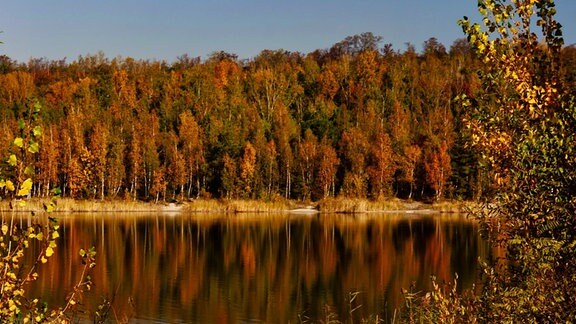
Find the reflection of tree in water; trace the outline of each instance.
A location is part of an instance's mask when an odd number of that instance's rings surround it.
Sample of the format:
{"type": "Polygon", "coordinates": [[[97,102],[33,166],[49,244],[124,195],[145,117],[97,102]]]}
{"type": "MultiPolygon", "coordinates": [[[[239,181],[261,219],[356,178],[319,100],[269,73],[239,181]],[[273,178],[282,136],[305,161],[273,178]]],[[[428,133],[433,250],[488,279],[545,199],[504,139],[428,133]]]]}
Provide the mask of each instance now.
{"type": "Polygon", "coordinates": [[[128,221],[109,219],[103,221],[96,218],[77,219],[72,222],[64,222],[62,253],[72,255],[49,264],[52,277],[41,276],[41,290],[64,294],[56,288],[72,281],[73,271],[60,271],[72,267],[78,247],[96,243],[98,254],[98,265],[93,276],[96,296],[114,296],[119,312],[128,308],[128,297],[134,298],[137,316],[149,317],[160,316],[166,320],[212,322],[217,320],[232,321],[251,318],[266,321],[297,322],[299,315],[315,319],[325,318],[324,308],[328,304],[341,319],[349,318],[347,297],[350,292],[361,292],[356,302],[363,306],[355,313],[359,320],[375,314],[390,317],[393,307],[402,302],[401,289],[410,287],[413,281],[421,289],[429,286],[431,274],[448,281],[457,270],[463,283],[471,284],[466,278],[475,279],[475,259],[485,251],[472,223],[438,221],[431,219],[399,219],[395,216],[371,216],[367,221],[361,217],[323,215],[315,218],[291,218],[280,216],[262,220],[242,220],[237,216],[206,220],[185,217],[169,218],[162,217],[133,219],[128,221]]]}
{"type": "Polygon", "coordinates": [[[398,222],[393,230],[393,238],[394,246],[397,252],[401,252],[405,245],[409,241],[417,246],[414,246],[416,253],[420,253],[424,251],[430,236],[436,235],[436,223],[430,218],[423,218],[425,219],[406,220],[398,222]],[[413,240],[414,236],[417,239],[413,240]]]}

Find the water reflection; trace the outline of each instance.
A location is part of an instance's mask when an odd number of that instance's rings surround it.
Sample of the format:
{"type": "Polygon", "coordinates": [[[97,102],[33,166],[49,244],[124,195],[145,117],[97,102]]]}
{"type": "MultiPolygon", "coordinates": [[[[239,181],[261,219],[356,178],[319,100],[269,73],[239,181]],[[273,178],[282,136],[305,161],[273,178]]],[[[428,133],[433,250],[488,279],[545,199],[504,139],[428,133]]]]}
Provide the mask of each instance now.
{"type": "Polygon", "coordinates": [[[375,215],[368,217],[336,216],[301,216],[273,215],[266,217],[245,215],[228,217],[209,215],[76,215],[60,218],[61,236],[56,253],[40,272],[40,279],[32,286],[35,296],[48,296],[50,305],[59,305],[79,277],[81,268],[78,252],[80,248],[95,246],[97,250],[97,265],[92,275],[96,287],[85,297],[85,308],[94,310],[103,297],[113,300],[114,310],[111,317],[168,322],[214,322],[223,323],[253,320],[267,322],[293,322],[326,319],[327,308],[342,320],[350,319],[349,308],[361,305],[353,314],[355,320],[377,315],[381,318],[391,318],[393,310],[402,302],[401,289],[414,285],[418,290],[430,288],[430,276],[435,275],[441,280],[452,280],[453,274],[458,273],[461,287],[470,286],[477,278],[477,257],[486,257],[490,252],[486,243],[479,238],[476,224],[462,219],[407,218],[395,215],[375,215]],[[349,303],[350,293],[359,292],[353,304],[349,303]]]}

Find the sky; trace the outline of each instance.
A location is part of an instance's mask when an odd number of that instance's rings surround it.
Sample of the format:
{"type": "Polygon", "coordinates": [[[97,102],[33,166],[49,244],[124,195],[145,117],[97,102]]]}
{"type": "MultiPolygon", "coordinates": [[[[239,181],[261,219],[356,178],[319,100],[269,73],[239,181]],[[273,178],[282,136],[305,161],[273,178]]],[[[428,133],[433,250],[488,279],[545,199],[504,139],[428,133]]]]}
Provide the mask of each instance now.
{"type": "MultiPolygon", "coordinates": [[[[265,49],[277,49],[305,53],[327,48],[349,36],[369,32],[382,37],[383,43],[391,43],[394,49],[404,51],[407,43],[415,44],[417,51],[430,37],[436,37],[448,50],[453,41],[464,36],[456,21],[466,15],[478,22],[477,0],[268,0],[91,0],[0,0],[0,42],[0,55],[6,55],[19,62],[26,62],[31,58],[74,61],[81,55],[94,55],[101,51],[109,58],[122,57],[173,62],[181,55],[206,58],[210,53],[221,50],[238,55],[239,59],[250,59],[265,49]]],[[[562,23],[566,44],[576,43],[576,0],[556,0],[557,20],[562,23]]]]}

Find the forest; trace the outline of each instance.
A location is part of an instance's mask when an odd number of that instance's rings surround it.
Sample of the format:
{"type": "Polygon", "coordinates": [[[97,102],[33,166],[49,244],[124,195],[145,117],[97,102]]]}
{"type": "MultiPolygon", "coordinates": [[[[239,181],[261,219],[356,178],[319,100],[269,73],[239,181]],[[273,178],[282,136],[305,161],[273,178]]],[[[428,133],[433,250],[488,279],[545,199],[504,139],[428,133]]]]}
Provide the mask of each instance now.
{"type": "MultiPolygon", "coordinates": [[[[7,164],[7,155],[19,149],[12,140],[27,130],[22,126],[35,110],[40,112],[37,122],[42,127],[34,129],[41,150],[23,163],[35,166],[33,196],[46,197],[56,189],[65,196],[82,199],[124,199],[159,200],[188,199],[197,197],[271,200],[280,198],[317,201],[327,197],[382,199],[393,198],[436,200],[445,198],[471,200],[491,195],[497,181],[480,156],[468,144],[471,134],[465,122],[471,115],[457,98],[463,94],[472,99],[481,87],[481,80],[476,71],[482,63],[473,53],[467,39],[456,40],[448,49],[434,38],[425,41],[420,53],[409,43],[402,52],[383,42],[381,37],[369,32],[348,37],[329,48],[305,54],[281,50],[263,50],[254,58],[242,60],[232,53],[216,52],[206,59],[182,55],[173,62],[127,58],[107,58],[104,53],[82,56],[71,62],[64,60],[31,59],[26,63],[19,63],[6,56],[0,57],[0,151],[3,155],[2,173],[14,172],[7,164]]],[[[562,79],[576,90],[576,45],[562,48],[562,79]]]]}

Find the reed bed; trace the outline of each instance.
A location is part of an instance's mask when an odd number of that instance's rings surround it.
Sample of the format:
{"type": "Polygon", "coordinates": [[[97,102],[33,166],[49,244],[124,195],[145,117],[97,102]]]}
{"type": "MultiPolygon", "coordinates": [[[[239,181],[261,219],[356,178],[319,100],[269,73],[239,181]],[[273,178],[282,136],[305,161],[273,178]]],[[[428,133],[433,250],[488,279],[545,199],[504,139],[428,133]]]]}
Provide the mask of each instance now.
{"type": "Polygon", "coordinates": [[[374,201],[365,199],[335,198],[326,198],[318,203],[318,209],[323,213],[362,213],[374,211],[402,211],[407,209],[401,199],[381,200],[374,201]]]}
{"type": "MultiPolygon", "coordinates": [[[[203,199],[196,199],[183,202],[171,203],[161,202],[157,203],[141,201],[127,200],[77,200],[69,198],[60,198],[56,200],[55,212],[142,212],[171,211],[223,213],[268,213],[291,212],[295,210],[304,211],[317,211],[324,213],[356,214],[361,213],[386,212],[453,213],[464,213],[476,205],[472,202],[452,201],[446,201],[427,203],[397,199],[387,199],[375,200],[344,198],[325,198],[318,202],[304,202],[281,199],[277,199],[269,201],[249,200],[203,199]]],[[[44,206],[49,204],[50,199],[28,199],[23,207],[16,202],[5,200],[0,200],[0,210],[4,211],[25,212],[40,212],[44,210],[44,206]]]]}
{"type": "Polygon", "coordinates": [[[184,210],[194,212],[208,212],[231,213],[258,213],[281,212],[290,210],[290,209],[295,208],[296,204],[287,200],[275,201],[240,200],[216,200],[212,199],[206,200],[199,199],[184,204],[184,210]]]}
{"type": "MultiPolygon", "coordinates": [[[[163,205],[150,203],[141,201],[123,200],[77,200],[69,198],[61,198],[54,200],[56,204],[53,212],[64,212],[68,213],[73,212],[132,212],[161,211],[163,205]]],[[[33,199],[27,200],[25,206],[20,206],[17,202],[4,200],[0,202],[0,210],[6,211],[23,212],[42,212],[51,200],[47,198],[45,199],[33,199]]]]}

